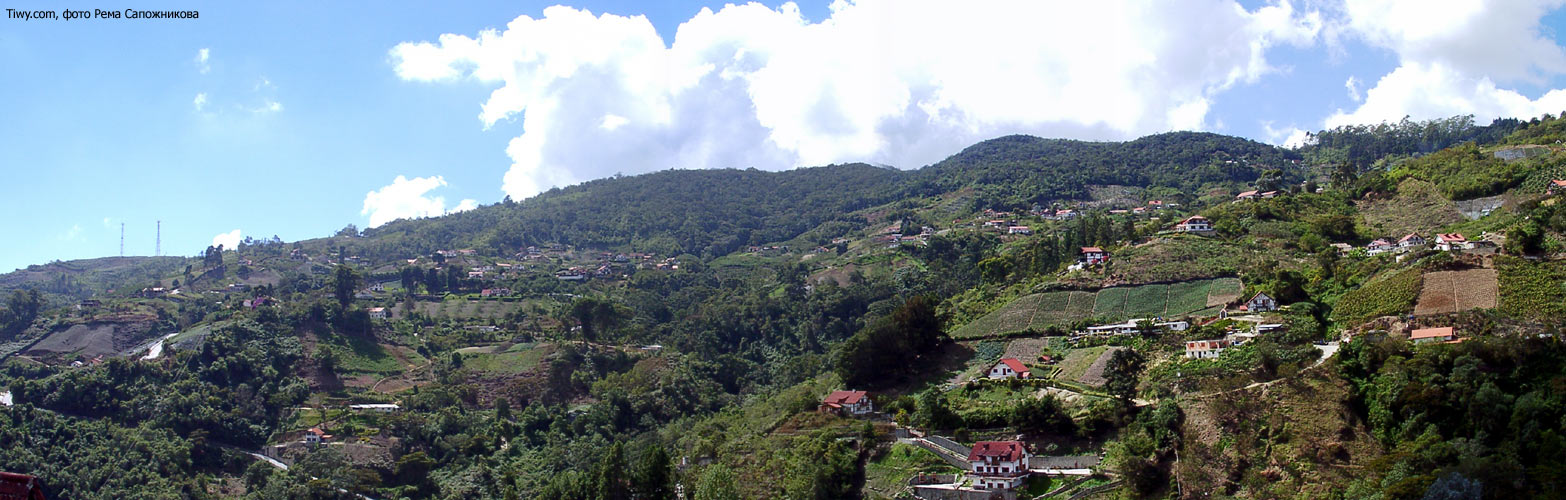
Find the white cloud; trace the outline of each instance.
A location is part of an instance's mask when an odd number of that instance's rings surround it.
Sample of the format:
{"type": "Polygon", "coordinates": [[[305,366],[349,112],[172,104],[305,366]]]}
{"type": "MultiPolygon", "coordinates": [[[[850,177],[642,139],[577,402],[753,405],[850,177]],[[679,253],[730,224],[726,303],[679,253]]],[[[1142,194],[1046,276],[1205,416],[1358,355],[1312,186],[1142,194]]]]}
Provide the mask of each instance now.
{"type": "Polygon", "coordinates": [[[257,114],[281,112],[284,109],[282,103],[269,99],[264,101],[262,105],[250,111],[257,114]]]}
{"type": "Polygon", "coordinates": [[[1288,148],[1297,148],[1303,146],[1309,138],[1308,131],[1292,125],[1286,127],[1276,128],[1273,127],[1273,122],[1264,120],[1260,123],[1266,136],[1268,142],[1288,148]]]}
{"type": "Polygon", "coordinates": [[[1311,45],[1324,25],[1320,15],[1282,3],[1249,11],[1230,0],[1155,3],[998,1],[956,5],[925,0],[833,2],[829,19],[811,24],[791,2],[773,10],[759,4],[729,5],[716,12],[705,9],[679,27],[671,44],[664,42],[645,18],[598,15],[564,6],[545,8],[543,18],[517,17],[504,28],[471,35],[443,34],[434,42],[401,43],[389,51],[397,74],[405,80],[432,82],[472,80],[495,88],[478,115],[485,128],[515,118],[523,131],[505,149],[513,163],[501,186],[513,198],[622,171],[633,173],[671,168],[750,167],[777,169],[856,160],[911,168],[933,162],[973,142],[1011,133],[1102,139],[1122,139],[1174,129],[1206,129],[1215,95],[1275,71],[1264,56],[1272,45],[1311,45]]]}
{"type": "Polygon", "coordinates": [[[1547,77],[1566,73],[1566,51],[1548,36],[1540,20],[1566,0],[1435,0],[1419,2],[1401,2],[1382,0],[1345,0],[1337,31],[1396,53],[1400,64],[1365,92],[1358,108],[1349,111],[1339,110],[1326,119],[1327,126],[1400,120],[1405,116],[1418,120],[1473,113],[1481,123],[1497,117],[1530,117],[1562,111],[1566,99],[1561,90],[1551,90],[1535,100],[1504,86],[1518,83],[1541,84],[1547,77]]]}
{"type": "Polygon", "coordinates": [[[439,196],[431,197],[426,194],[448,184],[442,176],[418,177],[410,179],[400,175],[394,179],[393,183],[366,194],[361,214],[369,217],[369,227],[377,227],[393,220],[409,218],[431,217],[473,209],[478,206],[477,200],[465,199],[449,210],[445,209],[445,199],[439,196]]]}
{"type": "Polygon", "coordinates": [[[61,236],[61,240],[75,240],[82,234],[82,227],[78,224],[73,224],[73,226],[64,232],[61,236]]]}
{"type": "Polygon", "coordinates": [[[207,103],[207,95],[204,93],[198,93],[193,100],[193,104],[196,111],[201,112],[207,103]]]}
{"type": "Polygon", "coordinates": [[[209,59],[210,59],[210,48],[200,48],[195,59],[199,68],[200,73],[205,74],[210,71],[209,59]]]}
{"type": "Polygon", "coordinates": [[[220,245],[226,250],[236,250],[241,239],[241,229],[235,229],[226,233],[221,233],[213,237],[211,245],[216,246],[220,245]]]}
{"type": "Polygon", "coordinates": [[[1360,83],[1356,77],[1351,75],[1345,82],[1345,87],[1351,100],[1358,102],[1362,102],[1362,95],[1359,87],[1360,83]]]}

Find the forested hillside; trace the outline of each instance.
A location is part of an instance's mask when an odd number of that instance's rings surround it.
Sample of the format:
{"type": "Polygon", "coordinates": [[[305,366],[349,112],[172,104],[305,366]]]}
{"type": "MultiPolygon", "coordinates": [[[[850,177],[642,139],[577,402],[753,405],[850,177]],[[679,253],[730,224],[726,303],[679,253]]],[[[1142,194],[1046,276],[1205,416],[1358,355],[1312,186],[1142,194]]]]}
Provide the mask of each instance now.
{"type": "Polygon", "coordinates": [[[39,477],[54,498],[720,499],[937,498],[956,490],[1014,498],[1548,498],[1562,487],[1566,302],[1566,152],[1554,142],[1561,119],[1503,120],[1482,128],[1459,118],[1318,132],[1313,144],[1294,151],[1217,134],[1176,132],[1113,144],[1014,136],[985,141],[931,166],[909,172],[857,164],[790,170],[683,170],[598,180],[459,213],[302,241],[250,240],[198,256],[52,263],[0,276],[0,469],[39,477]],[[1025,453],[1026,463],[1002,459],[970,471],[969,455],[1025,453]]]}

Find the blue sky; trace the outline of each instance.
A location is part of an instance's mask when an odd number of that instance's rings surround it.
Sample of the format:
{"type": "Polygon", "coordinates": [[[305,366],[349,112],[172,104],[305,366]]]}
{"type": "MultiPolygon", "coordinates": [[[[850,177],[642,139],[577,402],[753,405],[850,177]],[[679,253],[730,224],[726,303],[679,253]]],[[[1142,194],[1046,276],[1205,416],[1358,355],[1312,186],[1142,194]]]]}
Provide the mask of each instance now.
{"type": "MultiPolygon", "coordinates": [[[[156,220],[163,223],[163,255],[194,255],[223,235],[301,239],[327,235],[348,224],[366,227],[399,217],[432,215],[609,175],[679,168],[756,167],[770,170],[857,160],[915,169],[981,139],[1012,133],[1111,141],[1176,129],[1205,129],[1280,144],[1330,125],[1472,113],[1481,119],[1566,111],[1566,61],[1555,35],[1566,22],[1558,1],[1383,4],[1366,0],[1236,3],[1215,0],[1154,4],[1007,2],[990,4],[867,0],[830,6],[825,1],[726,7],[718,2],[584,1],[551,8],[552,2],[356,4],[275,3],[202,6],[197,20],[0,20],[0,197],[13,215],[0,220],[0,272],[46,261],[118,255],[120,223],[126,224],[125,254],[152,255],[156,220]]],[[[57,9],[38,1],[11,9],[57,9]]]]}

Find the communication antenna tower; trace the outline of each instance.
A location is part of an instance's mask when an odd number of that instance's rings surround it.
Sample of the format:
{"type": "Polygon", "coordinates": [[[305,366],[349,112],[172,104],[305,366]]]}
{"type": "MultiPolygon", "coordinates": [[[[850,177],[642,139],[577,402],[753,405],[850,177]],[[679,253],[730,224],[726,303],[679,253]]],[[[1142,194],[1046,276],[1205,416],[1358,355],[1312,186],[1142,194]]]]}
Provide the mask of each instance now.
{"type": "Polygon", "coordinates": [[[123,221],[121,225],[120,240],[120,249],[119,254],[122,258],[124,255],[124,235],[125,229],[123,221]]]}
{"type": "Polygon", "coordinates": [[[157,227],[155,249],[155,256],[161,256],[161,219],[157,223],[157,227]]]}

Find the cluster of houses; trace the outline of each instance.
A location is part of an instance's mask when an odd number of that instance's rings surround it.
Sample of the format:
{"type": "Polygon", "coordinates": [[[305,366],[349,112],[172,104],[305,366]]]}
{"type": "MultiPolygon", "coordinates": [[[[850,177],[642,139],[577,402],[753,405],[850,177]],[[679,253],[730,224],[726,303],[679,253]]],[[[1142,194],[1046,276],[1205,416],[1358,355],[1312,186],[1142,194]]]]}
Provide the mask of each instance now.
{"type": "MultiPolygon", "coordinates": [[[[1391,253],[1404,253],[1429,248],[1433,242],[1416,233],[1410,233],[1394,242],[1380,237],[1363,247],[1366,256],[1373,256],[1391,253]]],[[[1467,250],[1492,249],[1500,246],[1502,238],[1498,235],[1491,235],[1475,240],[1470,240],[1458,233],[1443,233],[1435,235],[1433,243],[1434,248],[1441,251],[1452,252],[1467,250]]],[[[1332,243],[1332,247],[1336,248],[1340,255],[1349,255],[1355,248],[1347,243],[1332,243]]]]}

